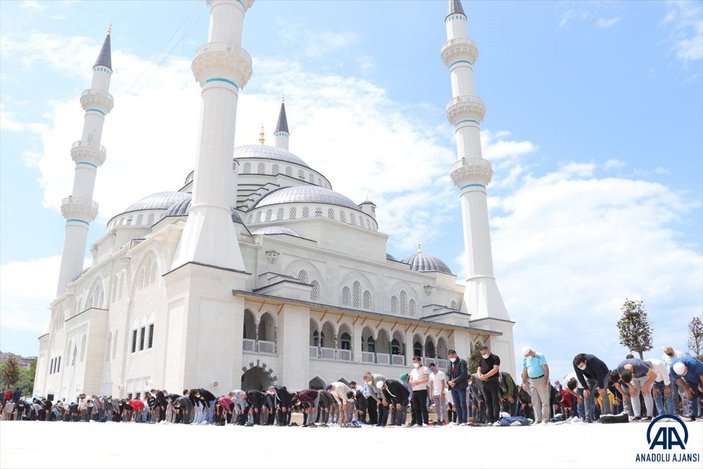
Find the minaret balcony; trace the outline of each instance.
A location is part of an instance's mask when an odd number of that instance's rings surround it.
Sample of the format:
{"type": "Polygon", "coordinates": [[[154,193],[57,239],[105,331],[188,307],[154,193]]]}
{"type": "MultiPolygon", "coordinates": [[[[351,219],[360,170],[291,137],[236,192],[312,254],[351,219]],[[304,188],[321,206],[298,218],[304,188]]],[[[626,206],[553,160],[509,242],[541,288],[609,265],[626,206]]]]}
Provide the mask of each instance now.
{"type": "Polygon", "coordinates": [[[92,200],[78,197],[70,196],[62,200],[61,209],[62,215],[68,220],[75,219],[87,222],[92,222],[96,217],[98,213],[98,204],[92,200]]]}
{"type": "Polygon", "coordinates": [[[464,189],[468,185],[480,185],[485,187],[491,181],[493,173],[491,162],[481,158],[463,158],[452,165],[451,178],[457,188],[464,189]]]}
{"type": "Polygon", "coordinates": [[[74,162],[79,163],[79,162],[92,164],[97,167],[102,165],[106,159],[106,150],[102,145],[92,142],[86,142],[82,140],[79,140],[72,145],[71,152],[71,156],[74,162]]]}
{"type": "MultiPolygon", "coordinates": [[[[238,0],[237,3],[244,7],[244,11],[246,12],[252,6],[255,1],[256,0],[246,0],[240,1],[238,0]]],[[[207,6],[211,6],[215,3],[221,3],[224,1],[222,0],[206,0],[207,6]]]]}
{"type": "Polygon", "coordinates": [[[481,98],[477,96],[459,96],[452,98],[446,107],[446,112],[448,120],[455,126],[464,121],[474,121],[477,125],[482,121],[485,115],[485,107],[481,98]]]}
{"type": "Polygon", "coordinates": [[[114,105],[114,101],[112,95],[105,91],[94,89],[89,89],[82,92],[80,100],[82,106],[84,110],[94,109],[99,111],[104,114],[110,113],[114,105]]]}
{"type": "Polygon", "coordinates": [[[217,80],[227,82],[232,82],[237,89],[243,88],[248,82],[252,74],[252,63],[250,55],[243,49],[228,43],[210,42],[198,48],[191,66],[195,79],[203,86],[210,80],[217,80]]]}
{"type": "Polygon", "coordinates": [[[458,62],[461,61],[468,61],[471,65],[475,64],[479,53],[477,45],[473,40],[466,38],[449,39],[442,48],[441,51],[441,58],[444,64],[449,68],[450,68],[458,62]]]}

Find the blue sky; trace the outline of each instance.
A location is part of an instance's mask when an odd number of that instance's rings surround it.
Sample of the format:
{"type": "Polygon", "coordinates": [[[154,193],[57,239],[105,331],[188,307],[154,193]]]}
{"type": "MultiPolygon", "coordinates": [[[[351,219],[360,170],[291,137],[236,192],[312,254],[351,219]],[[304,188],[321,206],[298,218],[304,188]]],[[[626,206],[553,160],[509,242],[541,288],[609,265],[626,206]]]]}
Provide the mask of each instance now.
{"type": "MultiPolygon", "coordinates": [[[[684,350],[686,322],[703,311],[703,95],[703,15],[701,2],[464,2],[471,35],[481,50],[475,69],[476,89],[488,108],[482,128],[485,156],[493,161],[495,173],[489,200],[496,277],[515,325],[516,348],[528,343],[546,353],[560,375],[576,352],[591,351],[613,366],[627,352],[618,344],[615,325],[624,297],[644,299],[654,328],[656,357],[666,342],[684,350]]],[[[72,184],[71,143],[80,138],[82,119],[78,96],[89,85],[91,70],[108,24],[112,23],[115,108],[106,121],[103,141],[109,158],[98,174],[95,197],[102,211],[91,227],[89,244],[103,235],[106,221],[134,201],[153,192],[178,189],[193,163],[198,117],[198,89],[188,68],[193,51],[207,39],[208,8],[201,2],[4,1],[0,3],[0,288],[0,349],[36,354],[36,338],[46,326],[63,240],[63,220],[57,208],[72,184]]],[[[390,235],[388,251],[401,258],[411,254],[419,240],[428,252],[445,260],[461,280],[463,251],[458,196],[447,175],[455,154],[452,131],[443,114],[450,95],[448,74],[438,55],[444,40],[445,1],[292,2],[258,0],[246,16],[243,43],[254,59],[254,75],[240,98],[236,144],[255,143],[262,121],[270,139],[281,93],[286,95],[292,150],[330,179],[336,190],[359,202],[368,196],[378,204],[380,228],[390,235]]]]}

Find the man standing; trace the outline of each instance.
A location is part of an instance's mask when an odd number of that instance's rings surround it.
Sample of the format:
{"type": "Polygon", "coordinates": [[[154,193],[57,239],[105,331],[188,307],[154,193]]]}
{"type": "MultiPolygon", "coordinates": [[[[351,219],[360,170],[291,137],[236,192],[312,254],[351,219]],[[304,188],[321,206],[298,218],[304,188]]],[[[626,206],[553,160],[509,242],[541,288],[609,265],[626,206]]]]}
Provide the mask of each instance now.
{"type": "Polygon", "coordinates": [[[549,410],[550,394],[549,367],[546,359],[543,355],[536,352],[530,347],[524,347],[522,350],[523,356],[522,383],[528,383],[530,392],[531,400],[535,414],[535,423],[548,423],[550,419],[550,408],[549,410]]]}
{"type": "Polygon", "coordinates": [[[498,421],[500,417],[499,396],[499,373],[500,359],[498,356],[491,353],[487,344],[480,347],[481,358],[477,372],[478,377],[483,383],[484,395],[486,402],[488,423],[492,424],[498,421]]]}
{"type": "Polygon", "coordinates": [[[676,381],[678,386],[686,393],[691,403],[691,413],[689,417],[691,421],[695,421],[696,417],[700,417],[700,400],[703,393],[703,362],[692,357],[684,357],[682,358],[676,358],[672,359],[671,377],[672,381],[676,381]]]}
{"type": "MultiPolygon", "coordinates": [[[[623,400],[630,399],[633,409],[635,415],[633,420],[639,420],[643,418],[641,411],[640,392],[644,399],[647,415],[645,420],[651,420],[653,417],[653,410],[654,406],[651,391],[656,380],[657,374],[652,369],[652,365],[649,363],[637,358],[630,358],[621,362],[618,366],[617,371],[622,381],[628,386],[630,396],[621,389],[617,390],[623,395],[623,400]]],[[[616,388],[618,388],[619,384],[615,384],[616,388]]]]}
{"type": "Polygon", "coordinates": [[[453,402],[457,416],[457,421],[459,425],[465,425],[467,421],[466,390],[468,385],[468,374],[466,361],[458,357],[456,351],[452,349],[448,351],[448,357],[450,362],[447,373],[448,383],[451,393],[453,402]]]}
{"type": "Polygon", "coordinates": [[[573,365],[576,377],[583,389],[586,411],[586,420],[593,419],[594,417],[593,413],[595,405],[593,399],[592,393],[597,389],[602,399],[603,405],[601,410],[601,414],[611,414],[610,403],[607,393],[607,389],[610,371],[605,363],[595,356],[590,354],[580,353],[573,358],[573,365]]]}
{"type": "Polygon", "coordinates": [[[435,407],[435,411],[437,416],[437,424],[446,425],[447,423],[447,419],[445,401],[446,377],[445,373],[436,367],[435,363],[431,363],[429,367],[430,373],[430,397],[435,407]]]}
{"type": "Polygon", "coordinates": [[[409,375],[409,380],[412,387],[412,406],[415,417],[415,422],[418,426],[429,425],[427,405],[429,377],[429,371],[427,367],[422,365],[422,359],[418,356],[413,356],[413,368],[409,375]]]}

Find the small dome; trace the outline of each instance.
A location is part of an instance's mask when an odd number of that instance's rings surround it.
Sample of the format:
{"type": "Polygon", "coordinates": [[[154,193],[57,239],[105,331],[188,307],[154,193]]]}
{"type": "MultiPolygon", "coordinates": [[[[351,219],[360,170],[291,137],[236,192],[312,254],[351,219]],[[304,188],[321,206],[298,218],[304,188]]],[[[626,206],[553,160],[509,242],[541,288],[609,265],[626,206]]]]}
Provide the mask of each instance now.
{"type": "Polygon", "coordinates": [[[169,192],[161,192],[155,193],[143,198],[127,207],[123,212],[128,212],[142,210],[163,210],[169,208],[174,204],[182,201],[185,199],[190,199],[191,195],[189,193],[168,191],[169,192]]]}
{"type": "Polygon", "coordinates": [[[350,208],[359,211],[359,207],[350,199],[343,195],[323,187],[322,186],[301,186],[287,187],[275,190],[262,198],[253,208],[259,208],[278,204],[295,203],[316,203],[334,205],[350,208]]]}
{"type": "MultiPolygon", "coordinates": [[[[189,193],[185,193],[188,197],[182,200],[177,202],[168,208],[168,210],[164,214],[164,218],[168,217],[183,216],[187,216],[192,202],[192,195],[189,193]]],[[[244,224],[237,210],[233,206],[231,209],[231,217],[233,222],[237,223],[244,224]]]]}
{"type": "Polygon", "coordinates": [[[298,233],[291,229],[287,227],[283,226],[268,226],[266,227],[262,227],[252,231],[252,235],[288,235],[297,237],[301,237],[298,233]]]}
{"type": "Polygon", "coordinates": [[[443,261],[436,257],[422,253],[422,246],[418,244],[418,248],[416,254],[405,258],[401,262],[409,264],[411,270],[421,272],[440,272],[452,275],[453,274],[447,265],[443,261]]]}
{"type": "Polygon", "coordinates": [[[304,161],[297,156],[281,148],[259,144],[258,144],[241,146],[234,149],[234,159],[254,158],[269,159],[284,161],[297,164],[305,167],[309,167],[304,161]]]}

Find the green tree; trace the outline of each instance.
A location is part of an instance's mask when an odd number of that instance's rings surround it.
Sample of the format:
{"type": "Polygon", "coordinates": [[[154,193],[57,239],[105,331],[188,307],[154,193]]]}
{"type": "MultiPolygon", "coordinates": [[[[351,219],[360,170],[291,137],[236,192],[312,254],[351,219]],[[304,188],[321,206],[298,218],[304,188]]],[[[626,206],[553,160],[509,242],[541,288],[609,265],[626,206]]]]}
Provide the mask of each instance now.
{"type": "Polygon", "coordinates": [[[22,393],[23,396],[33,396],[33,388],[36,372],[36,363],[37,359],[33,358],[30,364],[30,368],[26,369],[20,369],[20,376],[17,385],[22,393]]]}
{"type": "Polygon", "coordinates": [[[469,374],[475,373],[478,367],[481,356],[480,352],[481,344],[477,342],[474,345],[471,351],[471,353],[467,360],[467,368],[469,374]]]}
{"type": "Polygon", "coordinates": [[[13,388],[17,383],[20,377],[20,370],[16,360],[13,358],[9,358],[0,368],[0,379],[4,387],[13,388]]]}
{"type": "Polygon", "coordinates": [[[688,347],[691,352],[697,357],[703,353],[703,322],[700,317],[694,316],[689,324],[688,328],[689,332],[688,347]]]}
{"type": "Polygon", "coordinates": [[[617,324],[620,338],[620,344],[624,346],[630,350],[639,354],[640,359],[643,359],[643,352],[652,350],[653,332],[649,324],[646,311],[641,300],[629,300],[627,297],[621,308],[622,315],[617,324]]]}

